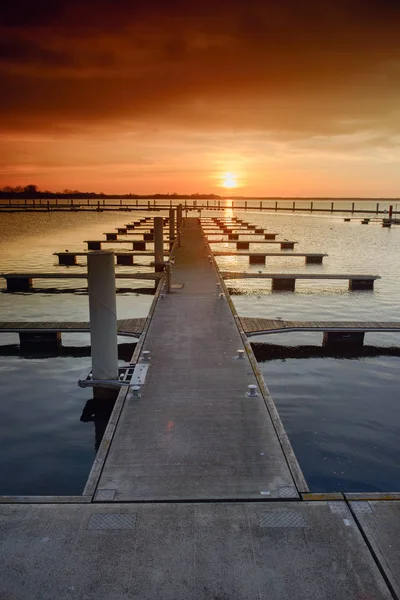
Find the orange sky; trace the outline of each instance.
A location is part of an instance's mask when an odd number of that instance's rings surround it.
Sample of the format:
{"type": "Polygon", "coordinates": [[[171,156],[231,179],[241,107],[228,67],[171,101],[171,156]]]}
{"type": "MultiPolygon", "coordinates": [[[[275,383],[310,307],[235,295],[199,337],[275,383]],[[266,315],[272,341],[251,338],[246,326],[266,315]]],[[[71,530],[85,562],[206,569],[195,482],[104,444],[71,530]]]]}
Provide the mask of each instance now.
{"type": "Polygon", "coordinates": [[[285,0],[279,2],[222,0],[195,5],[182,0],[144,0],[107,2],[100,0],[93,9],[75,0],[68,2],[16,0],[0,7],[0,65],[1,75],[0,114],[0,186],[36,184],[42,189],[75,189],[112,192],[155,193],[227,192],[221,186],[229,171],[238,186],[233,192],[241,195],[362,196],[398,196],[400,187],[400,6],[397,0],[338,0],[334,2],[285,0]]]}

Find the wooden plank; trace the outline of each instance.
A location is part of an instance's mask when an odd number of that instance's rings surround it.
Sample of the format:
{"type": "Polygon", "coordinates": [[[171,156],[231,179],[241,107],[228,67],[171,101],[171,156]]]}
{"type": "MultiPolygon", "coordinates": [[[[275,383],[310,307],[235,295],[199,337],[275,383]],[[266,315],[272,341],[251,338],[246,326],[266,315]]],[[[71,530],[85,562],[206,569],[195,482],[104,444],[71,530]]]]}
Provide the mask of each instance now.
{"type": "MultiPolygon", "coordinates": [[[[25,279],[23,278],[30,279],[87,279],[87,273],[61,273],[57,272],[53,273],[44,273],[34,272],[32,273],[2,273],[0,276],[5,279],[25,279]]],[[[163,275],[162,273],[146,272],[138,272],[134,273],[115,273],[115,279],[141,279],[156,280],[160,279],[163,275]]]]}
{"type": "Polygon", "coordinates": [[[214,256],[244,256],[242,257],[252,256],[277,257],[325,257],[329,254],[321,253],[309,253],[287,252],[259,252],[239,251],[235,251],[217,251],[213,252],[214,256]]]}
{"type": "Polygon", "coordinates": [[[400,322],[355,322],[337,321],[325,322],[307,321],[303,322],[299,321],[281,321],[258,318],[257,319],[246,317],[240,318],[241,325],[245,333],[249,334],[257,332],[290,329],[308,331],[324,331],[328,330],[337,331],[350,331],[355,330],[368,332],[379,331],[391,331],[395,332],[400,331],[400,322]]]}
{"type": "Polygon", "coordinates": [[[231,272],[220,272],[221,276],[225,279],[293,279],[313,279],[317,280],[321,279],[334,279],[347,280],[351,279],[356,280],[374,280],[382,278],[377,275],[347,274],[337,274],[315,273],[266,273],[244,272],[239,272],[233,271],[231,272]]]}
{"type": "MultiPolygon", "coordinates": [[[[0,330],[4,332],[33,331],[47,330],[60,331],[82,331],[80,332],[90,331],[90,326],[89,322],[27,322],[0,322],[0,330]]],[[[137,319],[125,319],[117,321],[117,329],[119,333],[125,332],[131,334],[136,333],[140,334],[143,330],[144,326],[146,322],[146,318],[139,318],[137,319]]]]}

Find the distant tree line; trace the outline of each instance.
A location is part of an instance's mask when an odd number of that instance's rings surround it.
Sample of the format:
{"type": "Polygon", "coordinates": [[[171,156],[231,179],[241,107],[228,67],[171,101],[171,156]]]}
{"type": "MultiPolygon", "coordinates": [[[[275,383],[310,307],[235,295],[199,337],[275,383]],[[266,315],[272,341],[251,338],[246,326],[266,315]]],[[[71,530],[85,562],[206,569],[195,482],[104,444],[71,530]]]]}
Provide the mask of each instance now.
{"type": "Polygon", "coordinates": [[[13,187],[7,186],[0,189],[0,198],[20,198],[25,199],[48,198],[46,199],[59,198],[86,199],[91,198],[95,199],[102,198],[131,199],[135,199],[139,198],[146,199],[182,199],[186,198],[201,199],[219,199],[220,196],[213,194],[203,194],[199,193],[189,194],[182,194],[172,193],[147,195],[130,193],[128,194],[110,194],[91,192],[83,192],[78,190],[66,189],[61,192],[54,192],[47,190],[39,190],[37,185],[31,184],[24,187],[20,186],[13,187]]]}

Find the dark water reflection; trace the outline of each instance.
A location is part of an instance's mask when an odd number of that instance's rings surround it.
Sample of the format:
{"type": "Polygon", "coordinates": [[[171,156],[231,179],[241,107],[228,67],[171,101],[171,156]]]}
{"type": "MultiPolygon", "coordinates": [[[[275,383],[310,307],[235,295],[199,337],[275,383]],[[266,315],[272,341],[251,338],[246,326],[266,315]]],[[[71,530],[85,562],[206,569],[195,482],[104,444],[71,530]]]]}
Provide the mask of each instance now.
{"type": "MultiPolygon", "coordinates": [[[[281,348],[281,357],[265,362],[260,362],[260,366],[310,488],[313,492],[346,491],[374,491],[391,492],[400,490],[400,391],[398,385],[400,362],[398,348],[392,357],[390,348],[374,349],[367,348],[363,349],[363,356],[349,358],[343,357],[303,358],[293,358],[304,353],[304,349],[281,348]],[[368,356],[369,352],[374,353],[374,359],[368,356]]],[[[314,356],[325,349],[314,347],[314,356]]]]}
{"type": "MultiPolygon", "coordinates": [[[[90,348],[86,346],[61,347],[59,356],[51,356],[47,353],[29,355],[29,359],[20,357],[18,345],[14,345],[15,356],[3,355],[0,364],[0,376],[2,383],[2,390],[0,406],[0,436],[2,447],[0,458],[0,495],[80,495],[83,490],[113,405],[113,401],[93,402],[91,390],[78,388],[77,380],[90,369],[90,348]]],[[[119,356],[127,361],[132,356],[134,344],[120,344],[119,356]]],[[[3,345],[2,351],[8,351],[3,345]]]]}

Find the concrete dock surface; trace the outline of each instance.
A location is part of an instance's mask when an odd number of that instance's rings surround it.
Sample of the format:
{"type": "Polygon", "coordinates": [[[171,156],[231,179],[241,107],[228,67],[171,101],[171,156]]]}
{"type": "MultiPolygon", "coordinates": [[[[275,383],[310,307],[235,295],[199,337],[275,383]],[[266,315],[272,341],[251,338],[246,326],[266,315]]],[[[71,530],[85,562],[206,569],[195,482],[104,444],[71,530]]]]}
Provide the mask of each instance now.
{"type": "Polygon", "coordinates": [[[315,600],[390,600],[392,596],[345,502],[282,502],[257,503],[170,503],[127,504],[1,505],[0,510],[0,553],[1,561],[0,596],[1,600],[166,600],[315,600]]]}

